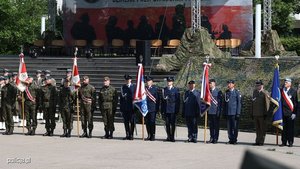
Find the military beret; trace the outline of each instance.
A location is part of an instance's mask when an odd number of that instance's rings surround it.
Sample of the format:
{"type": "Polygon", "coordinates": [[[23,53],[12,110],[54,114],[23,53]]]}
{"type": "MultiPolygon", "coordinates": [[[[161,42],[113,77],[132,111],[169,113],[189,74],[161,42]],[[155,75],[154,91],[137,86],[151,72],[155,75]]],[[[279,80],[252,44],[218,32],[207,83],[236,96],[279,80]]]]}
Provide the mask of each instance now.
{"type": "Polygon", "coordinates": [[[50,76],[46,76],[45,79],[48,80],[52,79],[52,77],[50,76]]]}
{"type": "Polygon", "coordinates": [[[88,79],[90,78],[87,76],[83,76],[83,80],[88,79]]]}
{"type": "Polygon", "coordinates": [[[110,78],[106,76],[105,78],[104,76],[104,81],[106,81],[110,80],[110,78]]]}
{"type": "Polygon", "coordinates": [[[41,73],[43,72],[40,70],[36,70],[36,74],[41,73]]]}
{"type": "Polygon", "coordinates": [[[211,83],[212,82],[216,82],[215,79],[210,79],[209,82],[211,83]]]}
{"type": "Polygon", "coordinates": [[[174,77],[167,77],[167,81],[170,82],[170,81],[174,81],[174,77]]]}
{"type": "Polygon", "coordinates": [[[227,83],[230,83],[235,84],[235,81],[233,80],[228,80],[227,83]]]}
{"type": "Polygon", "coordinates": [[[146,81],[152,81],[154,79],[150,76],[146,76],[145,80],[146,78],[146,81]]]}
{"type": "Polygon", "coordinates": [[[66,69],[66,73],[72,72],[72,69],[66,69]]]}
{"type": "Polygon", "coordinates": [[[196,81],[192,80],[187,83],[189,84],[195,84],[195,82],[196,81]]]}
{"type": "Polygon", "coordinates": [[[0,76],[0,81],[4,80],[4,77],[2,76],[0,76]]]}
{"type": "Polygon", "coordinates": [[[17,72],[13,72],[12,74],[13,76],[17,76],[19,74],[17,72]]]}
{"type": "Polygon", "coordinates": [[[50,74],[52,72],[49,70],[44,70],[44,74],[50,74]]]}
{"type": "Polygon", "coordinates": [[[258,80],[254,83],[257,85],[263,85],[263,84],[262,80],[258,80]]]}
{"type": "Polygon", "coordinates": [[[4,68],[3,71],[3,73],[5,73],[9,72],[9,70],[4,68]]]}
{"type": "Polygon", "coordinates": [[[124,76],[125,81],[126,80],[132,79],[132,77],[130,75],[126,74],[124,76]]]}
{"type": "Polygon", "coordinates": [[[292,82],[291,78],[285,78],[285,80],[283,81],[288,82],[292,82]]]}

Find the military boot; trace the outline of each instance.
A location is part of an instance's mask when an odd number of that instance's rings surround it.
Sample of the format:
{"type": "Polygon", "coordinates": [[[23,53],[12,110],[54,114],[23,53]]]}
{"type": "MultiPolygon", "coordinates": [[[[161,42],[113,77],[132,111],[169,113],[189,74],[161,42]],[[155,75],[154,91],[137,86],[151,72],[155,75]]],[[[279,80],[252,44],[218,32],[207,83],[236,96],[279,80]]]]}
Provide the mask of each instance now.
{"type": "Polygon", "coordinates": [[[151,138],[151,129],[149,125],[146,125],[146,128],[148,136],[147,136],[146,140],[150,140],[151,138]]]}
{"type": "Polygon", "coordinates": [[[80,137],[82,138],[87,137],[87,129],[84,129],[84,131],[82,135],[80,137]]]}
{"type": "Polygon", "coordinates": [[[34,128],[31,130],[31,134],[32,136],[36,134],[35,133],[36,128],[34,128]]]}
{"type": "Polygon", "coordinates": [[[49,136],[50,134],[50,129],[48,129],[47,128],[46,133],[43,134],[43,136],[49,136]]]}
{"type": "Polygon", "coordinates": [[[150,137],[150,141],[154,141],[155,139],[155,125],[151,125],[150,130],[151,136],[150,137]]]}
{"type": "Polygon", "coordinates": [[[175,132],[175,128],[176,130],[175,126],[172,126],[171,133],[170,138],[171,136],[170,140],[171,142],[175,142],[175,136],[174,138],[175,132]]]}
{"type": "Polygon", "coordinates": [[[50,135],[50,137],[53,136],[54,132],[54,129],[50,129],[49,137],[50,135]]]}
{"type": "Polygon", "coordinates": [[[28,132],[24,135],[31,135],[32,131],[29,127],[28,130],[28,132]]]}
{"type": "Polygon", "coordinates": [[[67,137],[67,129],[64,129],[64,131],[62,135],[59,137],[67,137]]]}
{"type": "Polygon", "coordinates": [[[89,130],[89,134],[88,134],[87,138],[92,138],[92,130],[89,130]]]}
{"type": "Polygon", "coordinates": [[[113,131],[110,131],[108,137],[108,139],[112,139],[113,137],[113,131]]]}
{"type": "Polygon", "coordinates": [[[14,128],[12,127],[11,126],[7,135],[12,135],[13,133],[14,128]]]}
{"type": "Polygon", "coordinates": [[[66,137],[69,138],[71,137],[71,131],[73,130],[69,129],[67,132],[67,133],[66,137]]]}
{"type": "Polygon", "coordinates": [[[10,128],[6,127],[6,131],[3,133],[1,134],[5,135],[8,135],[9,131],[9,129],[10,128]]]}

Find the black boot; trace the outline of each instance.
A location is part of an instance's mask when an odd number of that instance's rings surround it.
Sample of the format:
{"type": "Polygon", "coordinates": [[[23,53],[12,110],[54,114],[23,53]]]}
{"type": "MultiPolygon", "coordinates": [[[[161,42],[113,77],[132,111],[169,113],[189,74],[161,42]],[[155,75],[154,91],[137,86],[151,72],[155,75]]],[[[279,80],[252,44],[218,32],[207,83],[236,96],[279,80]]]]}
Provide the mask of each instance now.
{"type": "Polygon", "coordinates": [[[28,130],[28,132],[24,135],[28,135],[26,136],[31,135],[32,131],[29,127],[28,130]]]}
{"type": "Polygon", "coordinates": [[[171,133],[171,139],[170,137],[171,141],[170,139],[171,142],[175,142],[175,136],[174,138],[175,132],[175,128],[176,130],[175,126],[172,126],[171,133]]]}
{"type": "Polygon", "coordinates": [[[10,128],[6,127],[6,131],[3,133],[1,134],[5,135],[8,135],[9,131],[9,129],[10,128]]]}
{"type": "Polygon", "coordinates": [[[110,131],[109,134],[108,139],[112,139],[113,137],[113,131],[110,131]]]}
{"type": "Polygon", "coordinates": [[[54,132],[54,129],[50,129],[50,131],[49,136],[52,137],[54,132]]]}
{"type": "Polygon", "coordinates": [[[130,136],[129,132],[126,132],[126,137],[123,138],[123,140],[129,140],[130,136]]]}
{"type": "Polygon", "coordinates": [[[62,135],[59,137],[67,137],[67,129],[64,129],[64,131],[62,135]]]}
{"type": "Polygon", "coordinates": [[[150,140],[151,138],[151,129],[150,125],[147,125],[146,123],[146,128],[148,136],[147,136],[146,140],[150,140]]]}
{"type": "Polygon", "coordinates": [[[152,125],[150,129],[151,137],[150,136],[150,141],[155,141],[155,125],[152,125]]]}
{"type": "Polygon", "coordinates": [[[82,135],[79,137],[82,138],[87,137],[87,129],[84,129],[84,131],[82,135]]]}
{"type": "Polygon", "coordinates": [[[89,134],[88,134],[87,138],[92,138],[92,130],[89,130],[89,134]]]}
{"type": "Polygon", "coordinates": [[[7,135],[12,135],[13,133],[14,127],[10,127],[9,131],[7,135]]]}
{"type": "Polygon", "coordinates": [[[37,129],[33,128],[31,131],[31,136],[35,135],[35,130],[37,129]]]}
{"type": "Polygon", "coordinates": [[[69,129],[68,129],[66,137],[69,138],[71,137],[71,131],[73,130],[69,129]]]}
{"type": "Polygon", "coordinates": [[[46,129],[46,133],[43,134],[43,136],[49,136],[50,134],[50,129],[46,129]]]}

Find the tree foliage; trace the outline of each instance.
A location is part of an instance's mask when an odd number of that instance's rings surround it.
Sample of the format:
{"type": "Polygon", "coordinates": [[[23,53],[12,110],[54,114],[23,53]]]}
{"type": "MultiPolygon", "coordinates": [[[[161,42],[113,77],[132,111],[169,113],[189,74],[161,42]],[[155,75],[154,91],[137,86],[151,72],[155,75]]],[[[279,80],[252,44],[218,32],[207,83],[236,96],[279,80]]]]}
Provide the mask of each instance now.
{"type": "Polygon", "coordinates": [[[32,43],[40,34],[41,16],[47,14],[47,0],[0,0],[0,26],[1,24],[0,31],[0,54],[15,54],[20,52],[20,46],[27,43],[32,43]]]}

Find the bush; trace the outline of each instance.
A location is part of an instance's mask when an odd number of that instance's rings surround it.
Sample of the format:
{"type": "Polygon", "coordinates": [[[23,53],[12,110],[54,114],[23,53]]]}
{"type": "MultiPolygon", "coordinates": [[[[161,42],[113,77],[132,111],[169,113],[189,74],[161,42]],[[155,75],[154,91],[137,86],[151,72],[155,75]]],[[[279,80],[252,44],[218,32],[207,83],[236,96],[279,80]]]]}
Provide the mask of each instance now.
{"type": "Polygon", "coordinates": [[[300,37],[284,37],[280,38],[283,45],[286,51],[296,51],[299,56],[300,54],[300,37]]]}

